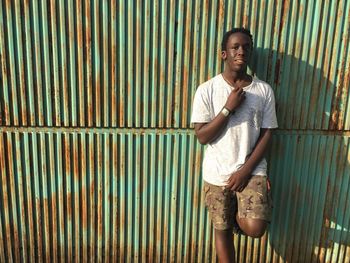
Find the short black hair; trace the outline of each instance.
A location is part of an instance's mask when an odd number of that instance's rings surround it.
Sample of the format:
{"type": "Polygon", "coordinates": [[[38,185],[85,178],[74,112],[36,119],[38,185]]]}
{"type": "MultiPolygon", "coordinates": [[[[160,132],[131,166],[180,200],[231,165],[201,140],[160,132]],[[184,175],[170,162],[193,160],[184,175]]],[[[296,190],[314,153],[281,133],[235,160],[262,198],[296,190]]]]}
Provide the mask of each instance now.
{"type": "Polygon", "coordinates": [[[251,33],[250,30],[242,27],[243,28],[234,28],[229,31],[228,31],[224,34],[223,39],[221,45],[221,51],[225,51],[226,50],[226,46],[229,38],[232,34],[237,33],[241,33],[246,34],[250,39],[253,47],[253,38],[251,33]]]}

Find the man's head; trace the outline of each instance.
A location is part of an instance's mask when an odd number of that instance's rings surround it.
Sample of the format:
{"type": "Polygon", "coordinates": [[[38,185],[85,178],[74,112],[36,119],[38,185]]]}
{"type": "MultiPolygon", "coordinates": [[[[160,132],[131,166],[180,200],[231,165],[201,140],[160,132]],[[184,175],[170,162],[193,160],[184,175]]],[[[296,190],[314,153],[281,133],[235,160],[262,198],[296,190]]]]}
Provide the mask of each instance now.
{"type": "Polygon", "coordinates": [[[222,49],[221,54],[226,66],[228,70],[238,72],[246,72],[247,67],[249,59],[253,49],[253,43],[252,36],[249,30],[242,28],[235,28],[225,33],[222,43],[222,49]]]}
{"type": "Polygon", "coordinates": [[[226,32],[223,37],[221,45],[221,51],[225,51],[227,48],[227,43],[231,35],[237,33],[242,33],[246,35],[250,38],[251,42],[251,47],[253,47],[253,38],[251,33],[248,29],[242,28],[234,28],[229,31],[226,32]]]}

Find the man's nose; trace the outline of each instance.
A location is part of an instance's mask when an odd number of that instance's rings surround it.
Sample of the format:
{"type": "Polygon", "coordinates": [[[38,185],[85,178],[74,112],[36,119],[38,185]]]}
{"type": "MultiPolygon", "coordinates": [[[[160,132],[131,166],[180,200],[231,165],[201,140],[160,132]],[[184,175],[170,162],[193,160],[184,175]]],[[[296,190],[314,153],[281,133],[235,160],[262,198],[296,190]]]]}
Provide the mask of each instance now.
{"type": "Polygon", "coordinates": [[[245,54],[245,50],[244,50],[243,46],[239,46],[238,50],[237,51],[238,54],[243,55],[245,54]]]}

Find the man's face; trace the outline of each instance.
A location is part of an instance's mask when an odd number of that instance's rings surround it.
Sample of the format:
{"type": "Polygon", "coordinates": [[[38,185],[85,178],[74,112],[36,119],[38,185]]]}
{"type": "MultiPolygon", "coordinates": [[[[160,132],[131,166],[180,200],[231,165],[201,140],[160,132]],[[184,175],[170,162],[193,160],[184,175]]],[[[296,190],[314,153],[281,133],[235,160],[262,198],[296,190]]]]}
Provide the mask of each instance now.
{"type": "Polygon", "coordinates": [[[228,67],[233,71],[246,71],[247,66],[252,50],[252,44],[250,39],[247,35],[243,33],[238,32],[233,34],[229,37],[226,47],[226,50],[222,51],[222,57],[228,67]]]}

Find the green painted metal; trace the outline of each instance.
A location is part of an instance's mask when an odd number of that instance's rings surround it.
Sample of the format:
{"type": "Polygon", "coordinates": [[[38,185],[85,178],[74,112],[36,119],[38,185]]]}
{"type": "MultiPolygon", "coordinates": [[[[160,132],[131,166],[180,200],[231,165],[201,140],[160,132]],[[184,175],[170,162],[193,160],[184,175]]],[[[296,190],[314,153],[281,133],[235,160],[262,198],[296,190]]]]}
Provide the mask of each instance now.
{"type": "Polygon", "coordinates": [[[197,85],[222,71],[223,65],[220,56],[220,43],[224,32],[235,26],[250,27],[254,37],[254,58],[251,62],[250,71],[270,83],[275,91],[279,124],[269,152],[269,163],[274,203],[273,220],[267,233],[260,240],[236,235],[234,240],[238,262],[350,262],[349,180],[350,170],[350,102],[349,98],[350,62],[350,1],[287,1],[275,0],[225,1],[221,0],[205,1],[121,1],[3,0],[0,4],[0,261],[55,261],[170,262],[216,262],[212,227],[202,202],[201,161],[204,147],[197,142],[190,123],[191,104],[197,85]]]}

